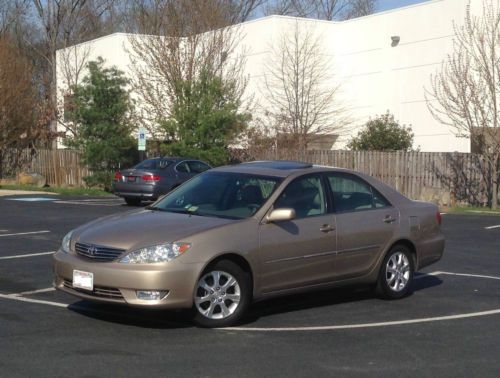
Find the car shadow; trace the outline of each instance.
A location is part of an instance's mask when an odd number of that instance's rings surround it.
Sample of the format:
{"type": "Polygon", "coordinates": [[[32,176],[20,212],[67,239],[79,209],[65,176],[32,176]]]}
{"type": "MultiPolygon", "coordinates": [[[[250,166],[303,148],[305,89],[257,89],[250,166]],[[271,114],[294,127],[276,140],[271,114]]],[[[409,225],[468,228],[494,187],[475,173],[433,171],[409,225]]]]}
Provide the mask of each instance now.
{"type": "MultiPolygon", "coordinates": [[[[143,328],[166,329],[182,329],[195,327],[191,320],[192,316],[192,310],[168,310],[136,308],[123,305],[105,304],[83,300],[70,305],[68,309],[81,315],[102,321],[143,328]]],[[[300,294],[296,294],[260,301],[251,306],[246,317],[236,325],[247,325],[255,322],[261,317],[335,305],[344,303],[357,302],[377,298],[370,286],[355,286],[339,288],[318,290],[300,294]]],[[[420,273],[415,275],[413,286],[413,292],[418,291],[441,285],[443,281],[439,277],[420,273]]]]}
{"type": "Polygon", "coordinates": [[[143,328],[158,329],[173,329],[192,328],[196,326],[190,320],[193,314],[188,310],[169,310],[134,308],[119,304],[106,304],[82,300],[68,306],[69,310],[87,317],[102,321],[143,328]]]}
{"type": "MultiPolygon", "coordinates": [[[[369,300],[377,298],[373,288],[365,285],[366,286],[355,286],[326,289],[274,298],[261,301],[253,304],[247,316],[241,321],[239,325],[247,325],[256,321],[260,318],[266,316],[287,313],[315,308],[324,307],[353,302],[360,302],[364,300],[369,300]]],[[[416,273],[411,291],[415,292],[437,286],[443,282],[439,277],[422,273],[416,273]]]]}

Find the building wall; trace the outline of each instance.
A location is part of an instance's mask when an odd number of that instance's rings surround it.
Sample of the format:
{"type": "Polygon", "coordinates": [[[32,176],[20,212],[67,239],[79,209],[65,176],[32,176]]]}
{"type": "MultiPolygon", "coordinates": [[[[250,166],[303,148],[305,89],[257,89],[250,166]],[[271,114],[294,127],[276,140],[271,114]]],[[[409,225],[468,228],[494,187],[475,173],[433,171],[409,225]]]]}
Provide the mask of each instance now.
{"type": "MultiPolygon", "coordinates": [[[[425,88],[430,89],[430,76],[438,71],[443,61],[452,50],[453,22],[461,23],[464,18],[468,0],[435,0],[342,22],[331,22],[279,16],[272,16],[244,23],[239,27],[242,38],[241,47],[245,49],[246,59],[245,71],[249,79],[247,93],[265,108],[266,97],[262,91],[265,67],[270,61],[272,47],[283,33],[291,32],[296,25],[313,30],[321,37],[323,56],[331,64],[332,85],[340,84],[340,94],[337,99],[347,110],[352,122],[345,134],[336,141],[332,148],[341,149],[369,118],[390,111],[400,123],[412,126],[415,134],[415,147],[423,151],[449,151],[470,152],[470,140],[463,138],[456,138],[452,130],[434,120],[427,107],[425,99],[425,88]],[[396,47],[391,46],[391,36],[400,36],[400,42],[396,47]]],[[[88,51],[88,60],[102,56],[109,65],[115,65],[128,75],[132,75],[129,53],[130,45],[126,34],[117,33],[77,46],[76,49],[88,51]]],[[[58,69],[58,86],[60,99],[65,85],[60,69],[58,69]]],[[[472,0],[473,8],[477,8],[481,0],[472,0]]],[[[60,125],[61,132],[64,127],[60,125]]]]}

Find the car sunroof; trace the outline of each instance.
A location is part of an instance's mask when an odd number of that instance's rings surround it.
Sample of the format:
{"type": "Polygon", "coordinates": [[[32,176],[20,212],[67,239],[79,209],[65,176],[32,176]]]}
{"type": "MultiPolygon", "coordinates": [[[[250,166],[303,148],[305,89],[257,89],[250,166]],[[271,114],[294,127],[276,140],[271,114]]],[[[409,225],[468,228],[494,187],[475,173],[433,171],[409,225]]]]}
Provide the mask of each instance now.
{"type": "Polygon", "coordinates": [[[310,163],[295,161],[255,161],[251,162],[241,163],[245,165],[250,165],[253,167],[257,167],[273,169],[288,170],[294,169],[298,169],[311,168],[313,165],[310,163]]]}

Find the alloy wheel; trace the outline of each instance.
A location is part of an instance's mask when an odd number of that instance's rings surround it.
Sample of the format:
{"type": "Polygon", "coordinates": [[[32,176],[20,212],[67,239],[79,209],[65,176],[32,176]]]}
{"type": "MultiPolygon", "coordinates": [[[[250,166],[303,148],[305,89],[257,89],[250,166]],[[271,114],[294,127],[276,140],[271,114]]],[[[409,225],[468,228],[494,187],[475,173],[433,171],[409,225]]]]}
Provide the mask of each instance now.
{"type": "Polygon", "coordinates": [[[241,290],[238,281],[230,274],[226,272],[217,270],[205,274],[198,282],[194,298],[196,308],[200,314],[209,319],[224,319],[232,315],[237,309],[241,299],[241,290]]]}
{"type": "Polygon", "coordinates": [[[386,281],[388,286],[392,291],[396,292],[400,292],[405,289],[408,284],[411,275],[410,272],[410,263],[408,257],[402,252],[394,252],[390,257],[387,262],[386,267],[386,281]]]}

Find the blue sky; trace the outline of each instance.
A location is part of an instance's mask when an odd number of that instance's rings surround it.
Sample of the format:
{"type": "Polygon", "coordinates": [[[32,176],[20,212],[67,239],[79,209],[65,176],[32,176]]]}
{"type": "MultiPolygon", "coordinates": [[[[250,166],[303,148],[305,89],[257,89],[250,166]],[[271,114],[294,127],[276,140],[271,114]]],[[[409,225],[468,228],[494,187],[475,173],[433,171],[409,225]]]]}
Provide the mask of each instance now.
{"type": "Polygon", "coordinates": [[[377,9],[377,11],[383,11],[391,9],[405,6],[424,2],[429,0],[378,0],[377,9]]]}

